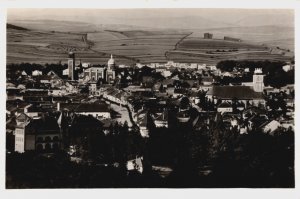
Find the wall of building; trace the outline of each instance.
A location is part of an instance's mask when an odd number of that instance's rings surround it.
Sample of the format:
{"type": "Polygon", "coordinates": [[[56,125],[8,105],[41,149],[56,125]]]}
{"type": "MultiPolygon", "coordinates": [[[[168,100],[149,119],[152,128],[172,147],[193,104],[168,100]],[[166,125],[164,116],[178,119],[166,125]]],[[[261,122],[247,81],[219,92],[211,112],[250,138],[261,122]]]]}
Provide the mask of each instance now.
{"type": "Polygon", "coordinates": [[[26,135],[25,138],[25,151],[31,150],[35,150],[35,135],[26,135]]]}
{"type": "Polygon", "coordinates": [[[168,121],[156,120],[154,122],[156,127],[160,128],[158,127],[164,127],[168,128],[168,121]]]}
{"type": "Polygon", "coordinates": [[[41,134],[40,133],[37,137],[36,135],[35,148],[35,149],[39,151],[44,150],[53,150],[55,148],[60,148],[60,134],[58,131],[57,133],[41,134]]]}
{"type": "Polygon", "coordinates": [[[15,151],[21,153],[25,152],[25,132],[24,128],[16,128],[15,131],[15,151]]]}
{"type": "Polygon", "coordinates": [[[25,112],[26,114],[27,115],[32,118],[34,117],[38,117],[38,112],[25,112]]]}
{"type": "Polygon", "coordinates": [[[227,112],[233,112],[233,108],[232,107],[228,107],[224,108],[226,107],[222,108],[224,107],[219,107],[217,110],[217,111],[222,113],[227,112]]]}
{"type": "Polygon", "coordinates": [[[111,118],[110,112],[77,112],[77,114],[89,116],[87,115],[91,115],[96,118],[104,118],[108,119],[111,118]]]}
{"type": "Polygon", "coordinates": [[[75,60],[72,58],[71,57],[68,61],[68,75],[69,79],[74,80],[74,74],[75,66],[75,62],[74,64],[75,60]]]}
{"type": "Polygon", "coordinates": [[[213,38],[213,34],[209,33],[204,33],[204,39],[212,39],[213,38]]]}

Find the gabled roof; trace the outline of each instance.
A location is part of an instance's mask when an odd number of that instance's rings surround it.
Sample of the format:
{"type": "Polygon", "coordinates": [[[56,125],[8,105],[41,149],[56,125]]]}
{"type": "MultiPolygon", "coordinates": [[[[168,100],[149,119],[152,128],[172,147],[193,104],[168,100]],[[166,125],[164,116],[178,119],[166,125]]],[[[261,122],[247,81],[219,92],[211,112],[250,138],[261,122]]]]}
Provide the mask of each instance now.
{"type": "Polygon", "coordinates": [[[266,123],[261,127],[263,128],[265,132],[269,132],[271,133],[278,129],[278,127],[282,126],[281,125],[278,121],[274,120],[271,121],[266,123]]]}
{"type": "Polygon", "coordinates": [[[61,103],[60,108],[61,106],[61,110],[65,110],[77,112],[109,112],[108,105],[104,103],[61,103]]]}
{"type": "Polygon", "coordinates": [[[18,109],[16,105],[6,103],[6,110],[9,111],[14,111],[18,109]]]}
{"type": "Polygon", "coordinates": [[[32,120],[31,121],[29,124],[30,127],[34,128],[37,132],[37,133],[42,134],[47,133],[55,133],[55,134],[59,132],[59,127],[57,121],[54,117],[48,116],[46,116],[40,119],[36,119],[32,120]]]}
{"type": "Polygon", "coordinates": [[[224,99],[233,99],[233,98],[249,100],[250,99],[263,99],[263,93],[257,92],[256,92],[251,88],[253,87],[243,86],[214,86],[208,91],[207,95],[211,95],[217,97],[215,98],[224,99]]]}
{"type": "Polygon", "coordinates": [[[172,85],[173,85],[173,84],[175,80],[176,79],[164,79],[162,82],[163,85],[170,85],[168,84],[172,85]]]}
{"type": "Polygon", "coordinates": [[[191,88],[192,87],[195,85],[199,85],[199,80],[185,80],[182,82],[185,82],[189,84],[191,88]]]}
{"type": "Polygon", "coordinates": [[[204,76],[200,79],[203,79],[200,81],[205,82],[213,82],[213,77],[211,76],[204,76]]]}
{"type": "Polygon", "coordinates": [[[145,114],[143,118],[141,118],[138,122],[141,127],[147,127],[148,125],[148,114],[145,114]]]}
{"type": "Polygon", "coordinates": [[[16,88],[16,85],[10,82],[7,82],[6,85],[7,88],[16,88]]]}
{"type": "Polygon", "coordinates": [[[49,75],[58,75],[52,70],[51,70],[46,74],[49,75]]]}
{"type": "Polygon", "coordinates": [[[153,114],[153,116],[154,120],[161,121],[168,121],[168,112],[169,111],[165,110],[161,113],[159,114],[155,113],[157,114],[153,114]]]}
{"type": "MultiPolygon", "coordinates": [[[[15,130],[15,129],[17,125],[15,119],[9,119],[11,120],[7,121],[6,126],[6,130],[15,130]]],[[[8,131],[11,132],[13,131],[8,131]]]]}
{"type": "Polygon", "coordinates": [[[220,108],[232,108],[232,105],[227,102],[223,102],[217,107],[220,108]]]}
{"type": "Polygon", "coordinates": [[[198,97],[199,96],[198,92],[192,91],[194,92],[191,92],[189,96],[192,97],[198,97]]]}
{"type": "Polygon", "coordinates": [[[77,107],[75,111],[78,112],[109,112],[108,105],[104,103],[96,103],[88,104],[82,103],[84,104],[81,104],[77,107]]]}
{"type": "Polygon", "coordinates": [[[32,119],[27,115],[24,113],[20,113],[22,114],[19,114],[16,118],[17,121],[22,122],[26,122],[32,119]]]}
{"type": "Polygon", "coordinates": [[[257,127],[261,127],[267,124],[268,123],[268,119],[266,117],[262,116],[259,116],[256,115],[252,116],[250,119],[249,117],[249,121],[250,121],[257,127]]]}
{"type": "Polygon", "coordinates": [[[31,106],[27,108],[27,112],[45,112],[45,110],[41,107],[35,106],[31,106]]]}
{"type": "Polygon", "coordinates": [[[258,114],[256,115],[260,114],[264,114],[267,112],[265,110],[255,106],[250,106],[252,107],[248,107],[248,108],[244,110],[243,114],[249,114],[247,113],[252,114],[258,114]]]}
{"type": "Polygon", "coordinates": [[[147,114],[148,112],[148,110],[146,109],[142,109],[138,111],[134,116],[138,116],[142,114],[147,114]]]}
{"type": "Polygon", "coordinates": [[[144,83],[153,82],[154,80],[154,78],[150,76],[143,76],[142,79],[143,84],[144,83]]]}
{"type": "Polygon", "coordinates": [[[108,128],[112,125],[110,124],[113,124],[113,121],[110,119],[102,119],[101,121],[103,124],[103,128],[108,128]]]}
{"type": "Polygon", "coordinates": [[[72,123],[72,127],[76,129],[79,127],[90,127],[90,128],[94,127],[99,128],[97,127],[101,128],[103,125],[103,123],[97,119],[91,116],[80,115],[76,115],[73,119],[72,123]]]}
{"type": "Polygon", "coordinates": [[[189,110],[185,110],[181,111],[177,113],[177,117],[188,118],[190,117],[190,113],[189,110]]]}
{"type": "Polygon", "coordinates": [[[153,87],[154,90],[159,90],[162,84],[161,82],[158,82],[154,84],[153,87]]]}

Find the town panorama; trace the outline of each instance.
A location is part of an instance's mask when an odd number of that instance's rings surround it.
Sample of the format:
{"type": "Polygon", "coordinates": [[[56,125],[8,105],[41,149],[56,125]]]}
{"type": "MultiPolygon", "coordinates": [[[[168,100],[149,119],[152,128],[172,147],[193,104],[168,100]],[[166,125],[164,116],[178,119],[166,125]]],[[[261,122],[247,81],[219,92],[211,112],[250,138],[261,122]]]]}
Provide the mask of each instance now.
{"type": "Polygon", "coordinates": [[[293,10],[247,10],[240,12],[228,9],[199,9],[99,10],[69,9],[59,10],[9,9],[7,20],[6,110],[6,189],[38,188],[248,188],[290,188],[295,186],[294,171],[294,42],[293,10]]]}

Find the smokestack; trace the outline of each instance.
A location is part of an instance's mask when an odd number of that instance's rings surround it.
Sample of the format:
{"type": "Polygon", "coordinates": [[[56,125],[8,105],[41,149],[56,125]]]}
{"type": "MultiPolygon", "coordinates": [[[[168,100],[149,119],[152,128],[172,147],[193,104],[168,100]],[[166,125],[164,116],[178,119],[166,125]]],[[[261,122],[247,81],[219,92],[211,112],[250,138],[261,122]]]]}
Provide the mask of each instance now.
{"type": "Polygon", "coordinates": [[[57,111],[60,111],[60,102],[58,102],[57,105],[57,111]]]}

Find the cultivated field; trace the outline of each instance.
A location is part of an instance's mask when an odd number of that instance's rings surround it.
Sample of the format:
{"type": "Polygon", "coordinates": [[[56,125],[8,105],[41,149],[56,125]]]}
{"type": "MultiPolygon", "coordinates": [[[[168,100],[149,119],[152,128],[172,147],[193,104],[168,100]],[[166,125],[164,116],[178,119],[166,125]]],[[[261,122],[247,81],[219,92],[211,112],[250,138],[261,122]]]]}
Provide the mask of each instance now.
{"type": "Polygon", "coordinates": [[[293,50],[294,46],[294,28],[290,27],[276,26],[256,26],[252,27],[238,27],[218,28],[202,30],[193,30],[193,33],[190,37],[201,38],[205,32],[209,32],[213,34],[213,39],[223,39],[224,36],[228,36],[242,39],[243,41],[252,43],[261,44],[267,44],[273,46],[277,45],[283,48],[293,50]],[[271,42],[276,41],[276,44],[271,42]]]}
{"type": "MultiPolygon", "coordinates": [[[[247,28],[242,29],[236,28],[229,28],[227,29],[213,29],[209,32],[214,34],[213,39],[203,39],[203,32],[196,31],[191,34],[178,43],[175,50],[169,51],[165,54],[169,59],[178,62],[196,62],[214,64],[222,60],[242,60],[246,59],[251,60],[274,60],[289,61],[293,55],[293,52],[288,49],[281,48],[276,46],[289,46],[287,45],[281,45],[285,41],[288,43],[290,39],[283,39],[283,35],[276,33],[272,34],[271,32],[275,28],[271,29],[261,28],[257,30],[257,34],[253,33],[253,29],[247,33],[251,29],[247,28]],[[224,35],[242,39],[242,42],[227,41],[223,40],[224,35]],[[269,40],[273,38],[278,38],[273,42],[269,40]]],[[[286,35],[287,37],[291,37],[291,35],[286,35]]]]}
{"type": "Polygon", "coordinates": [[[196,63],[217,64],[219,61],[224,60],[244,60],[261,61],[265,60],[282,61],[290,61],[290,57],[280,55],[276,54],[271,54],[268,52],[242,52],[238,53],[218,54],[214,54],[198,53],[194,51],[178,51],[177,50],[173,51],[167,52],[167,57],[171,60],[178,62],[196,63]]]}
{"type": "Polygon", "coordinates": [[[131,65],[137,62],[145,63],[156,62],[164,62],[171,60],[178,62],[199,63],[214,64],[221,60],[231,59],[236,60],[246,59],[253,60],[289,60],[293,55],[293,50],[286,50],[287,45],[293,47],[293,39],[291,34],[294,30],[286,29],[279,29],[272,27],[264,27],[255,29],[251,28],[233,28],[202,30],[164,30],[160,29],[152,30],[112,29],[102,29],[96,26],[92,26],[86,23],[82,24],[60,22],[55,26],[54,21],[51,27],[47,27],[38,23],[30,22],[25,28],[12,26],[7,27],[7,63],[19,63],[23,62],[36,63],[66,63],[67,59],[67,55],[69,51],[74,51],[77,58],[84,62],[89,62],[93,64],[105,64],[112,53],[116,59],[117,64],[127,64],[131,65]],[[242,42],[223,41],[222,37],[227,36],[242,38],[242,42]],[[203,32],[210,32],[214,34],[213,39],[209,40],[203,39],[203,32]],[[82,38],[87,34],[87,42],[82,38]],[[43,30],[37,30],[41,26],[43,30]],[[55,28],[56,27],[55,31],[49,31],[55,28]],[[65,32],[63,28],[66,27],[65,32]]]}
{"type": "Polygon", "coordinates": [[[88,39],[93,42],[93,46],[90,48],[96,51],[125,56],[130,57],[142,63],[159,62],[166,62],[165,52],[174,49],[175,45],[181,38],[186,36],[189,32],[169,31],[113,31],[108,30],[95,33],[88,33],[88,39]]]}
{"type": "MultiPolygon", "coordinates": [[[[46,63],[56,63],[61,62],[66,64],[69,51],[73,51],[76,53],[76,57],[83,62],[89,62],[95,64],[105,64],[111,55],[104,52],[96,52],[90,49],[92,43],[83,41],[82,36],[85,34],[74,33],[52,32],[41,31],[23,30],[19,30],[12,28],[7,28],[7,63],[20,63],[24,62],[45,64],[46,63]]],[[[117,59],[123,63],[128,63],[130,64],[134,62],[131,58],[128,59],[122,56],[117,59]]]]}
{"type": "Polygon", "coordinates": [[[201,52],[205,52],[210,51],[217,52],[217,50],[223,50],[227,51],[231,50],[246,51],[264,51],[268,50],[268,47],[258,45],[250,44],[243,42],[238,42],[226,41],[219,39],[212,39],[214,40],[200,38],[188,37],[188,38],[183,40],[177,47],[176,49],[181,50],[188,50],[201,52]]]}

